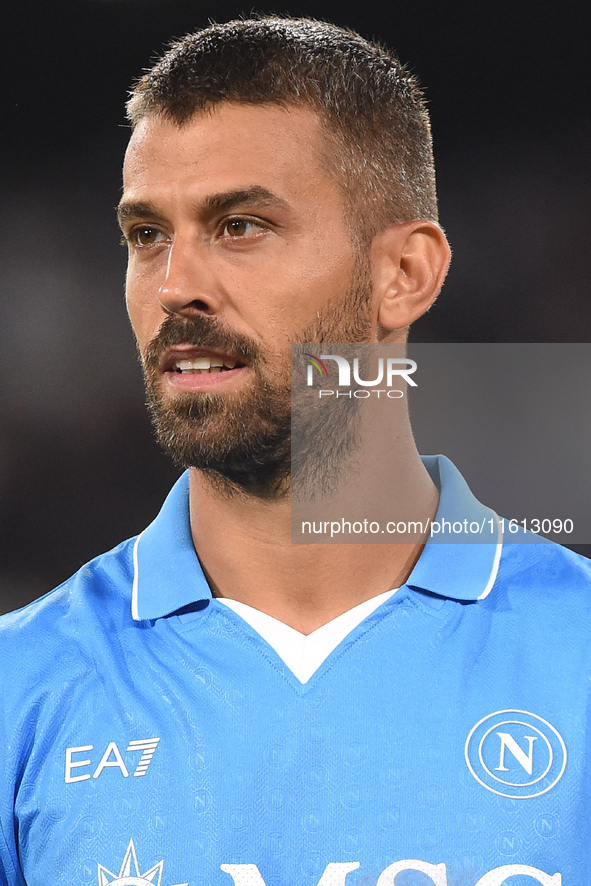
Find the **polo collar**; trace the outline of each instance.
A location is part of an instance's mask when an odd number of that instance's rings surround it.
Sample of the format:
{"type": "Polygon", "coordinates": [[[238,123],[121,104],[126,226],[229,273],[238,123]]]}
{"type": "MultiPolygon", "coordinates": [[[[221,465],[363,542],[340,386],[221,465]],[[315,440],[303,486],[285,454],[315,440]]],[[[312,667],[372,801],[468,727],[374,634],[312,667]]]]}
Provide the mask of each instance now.
{"type": "Polygon", "coordinates": [[[482,600],[489,594],[496,580],[503,546],[503,524],[495,512],[478,501],[472,493],[460,472],[446,456],[422,456],[423,462],[434,482],[440,490],[440,500],[434,523],[441,528],[446,523],[446,534],[438,533],[431,536],[406,583],[413,590],[424,591],[442,597],[464,601],[482,600]],[[453,538],[453,543],[442,542],[442,538],[453,538]],[[469,528],[476,529],[476,523],[479,532],[471,532],[469,528]],[[462,532],[455,531],[461,526],[462,532]]]}
{"type": "MultiPolygon", "coordinates": [[[[473,601],[485,598],[492,588],[497,574],[502,549],[501,524],[494,511],[478,502],[455,466],[445,456],[426,456],[423,461],[433,480],[440,489],[440,500],[435,523],[477,523],[486,530],[476,537],[486,539],[486,543],[476,542],[473,533],[453,534],[454,544],[439,542],[439,536],[430,537],[406,584],[412,589],[463,601],[473,601]]],[[[212,595],[193,545],[189,519],[189,474],[187,470],[174,485],[157,517],[136,540],[133,551],[134,573],[132,595],[132,615],[135,620],[155,619],[169,615],[186,606],[211,599],[212,595]]]]}
{"type": "Polygon", "coordinates": [[[132,596],[132,615],[135,620],[154,619],[166,616],[188,605],[213,598],[195,550],[191,533],[189,513],[189,471],[186,471],[174,485],[155,520],[140,534],[135,543],[133,555],[134,573],[132,596]]]}

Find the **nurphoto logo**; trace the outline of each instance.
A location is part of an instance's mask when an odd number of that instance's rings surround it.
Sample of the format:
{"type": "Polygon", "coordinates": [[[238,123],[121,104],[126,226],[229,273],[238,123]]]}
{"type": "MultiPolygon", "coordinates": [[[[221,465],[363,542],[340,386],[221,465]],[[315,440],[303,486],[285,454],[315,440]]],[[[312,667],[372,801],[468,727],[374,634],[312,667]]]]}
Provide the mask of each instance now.
{"type": "Polygon", "coordinates": [[[389,398],[398,399],[404,396],[404,392],[393,388],[394,381],[402,378],[408,385],[416,387],[417,383],[410,377],[417,370],[417,363],[410,358],[378,357],[374,378],[362,378],[358,357],[354,357],[352,362],[343,356],[334,354],[322,354],[317,356],[304,352],[302,356],[308,363],[306,385],[311,388],[314,384],[314,369],[319,374],[322,382],[330,376],[325,361],[330,360],[336,363],[338,370],[338,387],[351,389],[346,391],[336,391],[332,389],[319,390],[319,398],[330,396],[365,399],[375,393],[378,397],[384,393],[389,398]],[[362,388],[352,389],[351,374],[354,382],[362,388]],[[377,388],[383,384],[386,388],[377,388]]]}

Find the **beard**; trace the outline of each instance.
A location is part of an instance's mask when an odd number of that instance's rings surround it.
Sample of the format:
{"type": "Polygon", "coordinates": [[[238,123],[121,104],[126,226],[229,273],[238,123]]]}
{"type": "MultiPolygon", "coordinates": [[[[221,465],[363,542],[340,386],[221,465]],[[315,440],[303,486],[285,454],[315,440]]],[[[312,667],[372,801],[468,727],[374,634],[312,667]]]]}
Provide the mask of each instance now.
{"type": "Polygon", "coordinates": [[[240,490],[264,497],[272,496],[283,475],[286,460],[289,456],[290,420],[290,384],[275,378],[260,347],[251,339],[235,333],[215,317],[199,314],[192,317],[168,316],[142,358],[147,399],[157,439],[179,468],[193,467],[207,473],[217,486],[231,493],[240,490]],[[253,372],[253,381],[248,390],[239,392],[211,393],[205,391],[178,394],[171,398],[163,395],[159,368],[161,356],[167,349],[182,344],[189,344],[231,355],[253,372]]]}
{"type": "MultiPolygon", "coordinates": [[[[251,338],[236,333],[217,317],[201,314],[187,317],[172,313],[164,322],[141,358],[145,381],[147,401],[157,439],[179,467],[197,469],[205,473],[218,491],[228,496],[244,493],[268,500],[285,496],[289,493],[291,473],[291,356],[289,352],[280,356],[264,349],[251,338]],[[188,344],[233,356],[252,371],[253,381],[248,390],[221,394],[203,391],[164,397],[160,366],[161,357],[169,348],[188,344]]],[[[371,328],[371,280],[369,263],[358,262],[351,285],[344,297],[318,312],[316,321],[293,338],[295,343],[339,343],[368,341],[371,328]]]]}

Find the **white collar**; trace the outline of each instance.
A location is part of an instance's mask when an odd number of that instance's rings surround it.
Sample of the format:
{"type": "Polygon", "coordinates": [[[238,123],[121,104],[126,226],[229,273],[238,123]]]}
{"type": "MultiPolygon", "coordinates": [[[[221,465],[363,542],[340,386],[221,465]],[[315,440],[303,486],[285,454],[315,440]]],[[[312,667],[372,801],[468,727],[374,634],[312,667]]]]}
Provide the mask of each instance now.
{"type": "Polygon", "coordinates": [[[222,603],[234,611],[252,627],[275,651],[302,684],[306,683],[330,654],[352,630],[395,593],[397,589],[393,589],[370,599],[345,612],[308,635],[303,634],[280,621],[246,604],[227,598],[217,598],[218,602],[222,603]]]}

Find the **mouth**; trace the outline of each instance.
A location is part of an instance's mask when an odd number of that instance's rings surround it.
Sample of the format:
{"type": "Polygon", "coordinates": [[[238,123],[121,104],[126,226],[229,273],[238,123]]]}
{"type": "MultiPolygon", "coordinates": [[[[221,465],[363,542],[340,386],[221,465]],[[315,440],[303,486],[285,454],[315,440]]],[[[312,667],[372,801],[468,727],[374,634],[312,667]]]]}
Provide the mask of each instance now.
{"type": "Polygon", "coordinates": [[[204,374],[221,372],[231,370],[235,368],[238,363],[230,358],[208,357],[200,357],[192,359],[181,359],[174,362],[171,371],[184,374],[204,374]]]}
{"type": "Polygon", "coordinates": [[[209,384],[229,380],[237,376],[247,369],[246,365],[236,356],[193,347],[177,347],[166,352],[160,364],[161,372],[173,386],[194,387],[206,382],[206,376],[209,384]]]}

